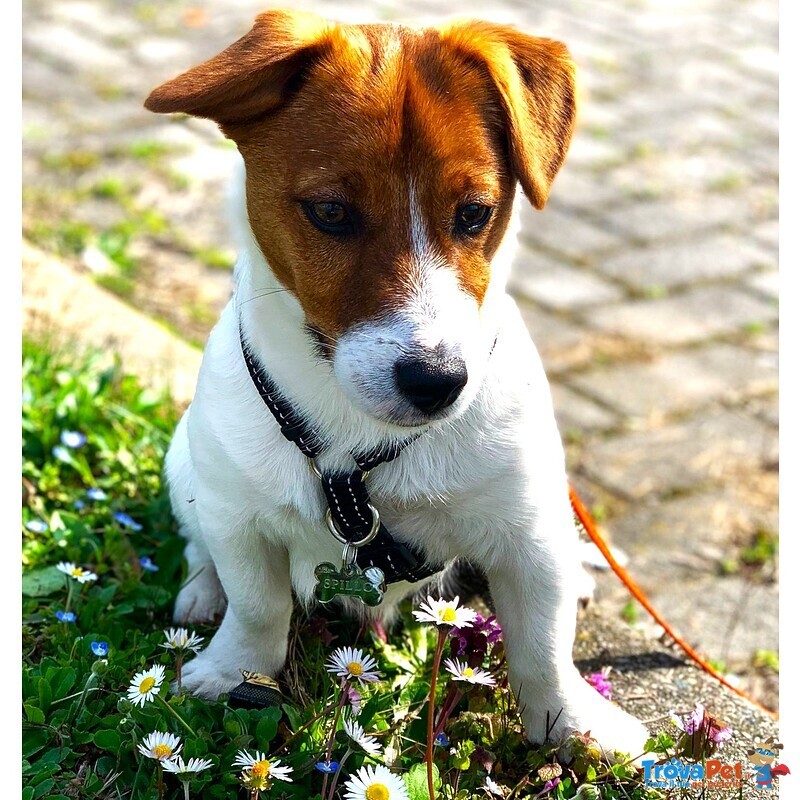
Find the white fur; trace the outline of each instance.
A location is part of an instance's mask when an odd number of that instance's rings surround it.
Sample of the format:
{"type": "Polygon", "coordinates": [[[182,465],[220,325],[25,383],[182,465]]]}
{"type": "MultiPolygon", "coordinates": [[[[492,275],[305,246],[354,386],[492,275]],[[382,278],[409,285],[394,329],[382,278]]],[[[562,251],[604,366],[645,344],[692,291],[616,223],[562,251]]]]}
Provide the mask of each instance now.
{"type": "MultiPolygon", "coordinates": [[[[316,564],[341,559],[341,548],[325,528],[323,491],[298,448],[285,440],[252,384],[241,355],[237,323],[241,316],[245,336],[285,395],[310,418],[330,448],[318,461],[321,468],[353,468],[349,451],[363,450],[409,434],[409,428],[380,418],[381,404],[392,406],[392,390],[382,372],[397,351],[418,341],[445,342],[462,347],[470,378],[462,396],[445,419],[415,429],[423,434],[394,461],[377,467],[368,478],[371,497],[394,536],[423,550],[434,563],[464,556],[485,569],[503,628],[511,678],[530,738],[542,741],[548,715],[556,738],[574,729],[591,730],[604,746],[638,754],[647,734],[642,725],[603,698],[579,676],[572,661],[579,570],[578,541],[568,497],[564,458],[544,369],[515,304],[504,291],[517,231],[516,217],[492,267],[492,280],[481,309],[459,290],[451,273],[426,249],[424,227],[417,230],[420,282],[411,304],[390,319],[356,329],[337,351],[335,366],[319,358],[303,326],[303,310],[290,292],[264,293],[279,286],[249,231],[241,185],[237,212],[240,255],[236,271],[237,291],[208,340],[194,400],[177,430],[166,463],[172,503],[186,538],[190,574],[200,573],[181,590],[175,613],[180,620],[195,620],[224,610],[217,575],[229,601],[222,625],[206,650],[184,668],[184,683],[191,691],[211,698],[239,683],[239,668],[277,674],[284,664],[293,590],[302,603],[311,603],[316,564]],[[379,386],[373,398],[364,387],[374,378],[379,386]]],[[[390,616],[398,601],[414,587],[394,585],[377,613],[390,616]]]]}

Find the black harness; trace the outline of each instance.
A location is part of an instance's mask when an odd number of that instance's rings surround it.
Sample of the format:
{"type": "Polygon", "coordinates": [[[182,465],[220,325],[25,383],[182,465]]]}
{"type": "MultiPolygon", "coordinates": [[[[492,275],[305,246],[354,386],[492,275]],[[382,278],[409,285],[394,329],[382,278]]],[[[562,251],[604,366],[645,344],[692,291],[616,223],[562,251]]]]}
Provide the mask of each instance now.
{"type": "Polygon", "coordinates": [[[356,563],[363,570],[373,566],[382,570],[387,584],[403,581],[416,582],[429,577],[441,570],[441,565],[428,566],[424,556],[411,547],[395,540],[380,520],[380,515],[371,502],[365,479],[371,470],[398,457],[416,436],[382,449],[364,453],[351,454],[358,468],[351,472],[323,473],[316,467],[315,459],[326,450],[326,444],[302,416],[295,411],[266,372],[258,363],[246,343],[240,326],[240,339],[244,360],[253,383],[263,401],[278,423],[282,434],[287,440],[294,443],[309,460],[310,467],[320,480],[327,500],[326,522],[331,533],[339,541],[356,549],[356,563]]]}

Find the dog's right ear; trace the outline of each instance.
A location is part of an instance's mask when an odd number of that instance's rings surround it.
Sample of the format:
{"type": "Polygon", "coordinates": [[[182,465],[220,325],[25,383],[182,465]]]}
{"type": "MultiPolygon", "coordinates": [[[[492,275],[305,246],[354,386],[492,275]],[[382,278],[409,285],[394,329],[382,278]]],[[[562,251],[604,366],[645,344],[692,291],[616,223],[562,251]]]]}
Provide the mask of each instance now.
{"type": "Polygon", "coordinates": [[[144,103],[148,110],[161,113],[179,112],[212,119],[222,125],[246,122],[269,112],[281,104],[292,82],[309,60],[322,51],[333,24],[312,13],[276,10],[260,14],[249,32],[218,55],[156,88],[144,103]]]}

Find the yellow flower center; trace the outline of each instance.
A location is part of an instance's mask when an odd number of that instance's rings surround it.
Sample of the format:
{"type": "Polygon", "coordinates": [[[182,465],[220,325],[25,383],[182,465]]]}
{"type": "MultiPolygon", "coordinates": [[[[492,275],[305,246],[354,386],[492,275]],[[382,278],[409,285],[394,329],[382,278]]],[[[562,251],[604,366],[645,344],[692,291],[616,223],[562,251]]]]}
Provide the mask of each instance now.
{"type": "Polygon", "coordinates": [[[473,677],[474,675],[474,669],[468,667],[464,669],[462,674],[466,677],[473,677]]]}
{"type": "Polygon", "coordinates": [[[440,619],[444,622],[450,623],[455,622],[457,618],[455,610],[451,607],[447,607],[439,612],[440,619]]]}
{"type": "Polygon", "coordinates": [[[378,783],[374,783],[367,787],[365,795],[366,800],[389,800],[390,796],[390,793],[388,789],[384,784],[378,783]]]}
{"type": "Polygon", "coordinates": [[[83,574],[83,569],[81,568],[76,568],[71,571],[71,575],[74,577],[81,577],[83,574]]]}
{"type": "Polygon", "coordinates": [[[350,675],[354,676],[358,676],[362,675],[363,671],[363,667],[361,663],[353,661],[348,664],[348,671],[350,675]]]}
{"type": "Polygon", "coordinates": [[[172,749],[168,746],[164,744],[159,744],[152,748],[152,752],[154,756],[160,760],[161,759],[172,755],[172,749]]]}
{"type": "Polygon", "coordinates": [[[251,775],[252,775],[258,778],[261,778],[269,774],[270,766],[270,762],[267,760],[257,761],[250,769],[251,775]]]}
{"type": "Polygon", "coordinates": [[[139,690],[140,694],[145,694],[149,692],[155,685],[156,681],[152,676],[148,676],[140,683],[139,690]]]}

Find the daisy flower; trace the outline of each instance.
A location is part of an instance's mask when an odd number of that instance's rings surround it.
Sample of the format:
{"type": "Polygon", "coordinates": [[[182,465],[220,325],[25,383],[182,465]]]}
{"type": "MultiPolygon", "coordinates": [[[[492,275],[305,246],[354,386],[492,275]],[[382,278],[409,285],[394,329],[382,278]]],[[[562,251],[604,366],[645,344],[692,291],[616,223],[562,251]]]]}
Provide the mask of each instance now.
{"type": "Polygon", "coordinates": [[[326,663],[327,671],[345,679],[355,678],[361,684],[378,681],[380,676],[375,659],[368,655],[364,655],[363,650],[347,647],[336,649],[326,663]]]}
{"type": "Polygon", "coordinates": [[[204,641],[204,637],[197,636],[194,632],[190,633],[186,628],[172,628],[163,631],[167,641],[160,646],[170,650],[189,651],[196,653],[201,649],[201,643],[204,641]]]}
{"type": "Polygon", "coordinates": [[[451,659],[445,659],[445,666],[448,672],[453,676],[454,680],[465,681],[471,684],[477,684],[491,686],[495,686],[495,679],[486,671],[481,669],[469,667],[465,662],[451,659]]]}
{"type": "Polygon", "coordinates": [[[375,738],[370,736],[366,736],[364,729],[355,719],[343,719],[343,727],[349,738],[361,749],[369,755],[374,757],[379,755],[380,751],[380,746],[375,738]]]}
{"type": "Polygon", "coordinates": [[[362,767],[352,776],[348,779],[344,786],[346,791],[345,800],[409,800],[408,792],[402,780],[391,772],[384,765],[362,767]]]}
{"type": "Polygon", "coordinates": [[[487,776],[483,787],[489,794],[500,797],[504,797],[504,791],[497,783],[487,776]]]}
{"type": "MultiPolygon", "coordinates": [[[[255,783],[268,783],[268,779],[280,780],[286,782],[293,782],[289,776],[294,768],[287,766],[281,766],[280,760],[269,761],[264,753],[256,751],[254,755],[244,750],[240,750],[232,765],[243,768],[243,781],[249,780],[255,783]]],[[[254,784],[251,788],[260,788],[254,784]]]]}
{"type": "Polygon", "coordinates": [[[98,577],[95,573],[77,566],[72,562],[60,562],[55,566],[61,572],[82,584],[88,582],[96,581],[98,577]]]}
{"type": "Polygon", "coordinates": [[[446,601],[442,599],[435,600],[429,595],[427,601],[421,602],[420,610],[412,612],[418,622],[428,622],[437,625],[446,625],[457,628],[470,627],[478,616],[475,611],[467,607],[460,607],[458,595],[451,601],[446,601]]]}
{"type": "Polygon", "coordinates": [[[181,756],[176,756],[162,761],[162,765],[165,771],[176,774],[181,773],[190,773],[199,772],[213,766],[213,762],[207,759],[191,758],[186,763],[181,756]]]}
{"type": "Polygon", "coordinates": [[[182,746],[180,738],[172,734],[155,731],[148,735],[138,747],[139,750],[145,757],[161,761],[172,758],[177,755],[182,746]]]}
{"type": "Polygon", "coordinates": [[[132,679],[128,689],[128,699],[135,705],[144,706],[146,702],[153,701],[155,695],[158,691],[165,677],[165,668],[161,665],[155,665],[148,670],[136,673],[132,679]]]}

